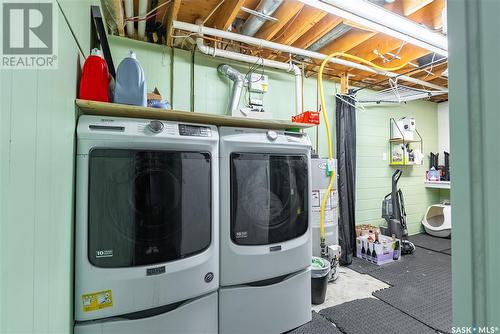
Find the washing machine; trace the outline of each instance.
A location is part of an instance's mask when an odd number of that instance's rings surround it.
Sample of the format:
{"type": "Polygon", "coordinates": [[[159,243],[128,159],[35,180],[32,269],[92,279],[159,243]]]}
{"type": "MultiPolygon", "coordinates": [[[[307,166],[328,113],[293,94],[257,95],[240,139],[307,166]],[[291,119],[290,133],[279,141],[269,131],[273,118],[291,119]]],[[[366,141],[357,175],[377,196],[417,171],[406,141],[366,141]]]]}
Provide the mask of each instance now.
{"type": "Polygon", "coordinates": [[[219,131],[220,139],[220,277],[219,304],[219,333],[281,333],[302,325],[311,319],[311,293],[310,286],[311,240],[310,223],[311,205],[310,201],[311,187],[310,159],[311,143],[307,135],[303,133],[269,130],[220,127],[219,131]]]}
{"type": "Polygon", "coordinates": [[[219,207],[218,130],[213,126],[152,120],[91,116],[80,116],[77,128],[75,244],[75,333],[156,333],[161,328],[164,333],[218,333],[217,315],[219,276],[219,207]]]}

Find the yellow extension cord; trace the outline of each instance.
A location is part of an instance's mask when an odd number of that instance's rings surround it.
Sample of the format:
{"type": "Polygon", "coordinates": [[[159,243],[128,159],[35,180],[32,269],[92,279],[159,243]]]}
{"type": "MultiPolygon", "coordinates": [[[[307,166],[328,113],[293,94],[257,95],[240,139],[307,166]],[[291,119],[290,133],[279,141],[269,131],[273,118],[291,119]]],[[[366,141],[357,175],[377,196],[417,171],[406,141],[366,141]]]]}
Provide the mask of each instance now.
{"type": "MultiPolygon", "coordinates": [[[[321,64],[318,74],[318,82],[320,97],[321,109],[325,124],[327,133],[328,149],[328,158],[329,162],[333,159],[333,155],[330,126],[327,115],[324,94],[322,75],[326,64],[331,58],[339,56],[358,61],[374,68],[384,71],[396,71],[401,69],[407,65],[407,63],[393,68],[385,68],[359,57],[341,52],[335,52],[326,57],[321,64]]],[[[321,203],[320,212],[320,240],[322,247],[324,246],[325,238],[324,224],[325,208],[328,196],[330,194],[335,178],[335,172],[332,166],[329,183],[326,191],[321,203]]]]}

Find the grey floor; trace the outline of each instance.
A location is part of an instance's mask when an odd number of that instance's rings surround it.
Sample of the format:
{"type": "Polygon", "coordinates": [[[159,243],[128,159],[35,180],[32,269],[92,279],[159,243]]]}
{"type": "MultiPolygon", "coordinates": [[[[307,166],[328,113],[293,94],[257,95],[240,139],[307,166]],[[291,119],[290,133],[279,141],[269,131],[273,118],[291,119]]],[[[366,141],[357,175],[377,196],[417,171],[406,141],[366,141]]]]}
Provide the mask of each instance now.
{"type": "Polygon", "coordinates": [[[381,266],[376,266],[356,258],[350,267],[341,267],[339,278],[328,286],[326,298],[323,304],[313,306],[313,321],[289,333],[294,334],[342,333],[346,334],[435,333],[451,333],[451,239],[440,239],[423,234],[412,237],[417,247],[415,254],[405,256],[402,261],[381,266]]]}

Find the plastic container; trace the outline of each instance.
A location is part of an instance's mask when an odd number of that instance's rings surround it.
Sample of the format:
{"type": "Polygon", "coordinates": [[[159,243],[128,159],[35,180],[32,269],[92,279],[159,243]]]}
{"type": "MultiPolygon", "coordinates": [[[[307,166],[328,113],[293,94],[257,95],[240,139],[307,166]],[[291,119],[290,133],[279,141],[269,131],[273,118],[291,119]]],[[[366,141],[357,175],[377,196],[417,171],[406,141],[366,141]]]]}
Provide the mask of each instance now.
{"type": "Polygon", "coordinates": [[[93,49],[90,56],[85,61],[80,82],[79,93],[79,98],[81,99],[104,102],[109,102],[109,88],[108,90],[109,74],[107,64],[103,58],[99,49],[93,49]]]}
{"type": "Polygon", "coordinates": [[[320,124],[320,113],[318,112],[311,111],[307,111],[295,116],[292,116],[292,122],[300,123],[315,124],[317,125],[320,124]]]}
{"type": "Polygon", "coordinates": [[[130,50],[128,57],[124,58],[118,67],[116,75],[115,91],[114,96],[114,102],[128,105],[147,106],[147,91],[146,81],[143,69],[139,62],[137,60],[134,52],[130,50]]]}
{"type": "Polygon", "coordinates": [[[326,292],[329,278],[330,268],[330,262],[324,259],[317,257],[312,257],[311,276],[311,292],[312,304],[316,305],[324,302],[326,296],[326,292]]]}

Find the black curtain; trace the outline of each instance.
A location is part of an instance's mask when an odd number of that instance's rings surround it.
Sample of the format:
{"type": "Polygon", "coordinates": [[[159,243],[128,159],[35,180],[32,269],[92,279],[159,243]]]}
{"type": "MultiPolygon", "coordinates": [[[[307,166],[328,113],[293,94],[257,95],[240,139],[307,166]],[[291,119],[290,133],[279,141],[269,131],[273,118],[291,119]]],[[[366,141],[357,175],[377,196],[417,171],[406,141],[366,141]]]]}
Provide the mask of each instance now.
{"type": "Polygon", "coordinates": [[[336,96],[336,145],[338,164],[337,170],[338,178],[339,212],[339,241],[342,251],[340,262],[343,266],[351,264],[355,248],[355,184],[356,162],[356,122],[355,101],[348,96],[342,96],[342,99],[336,96]]]}

